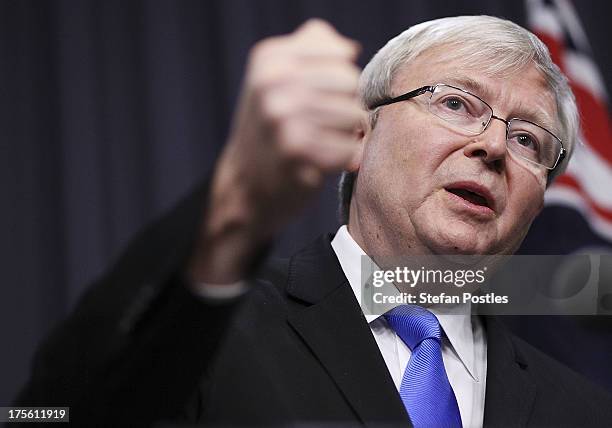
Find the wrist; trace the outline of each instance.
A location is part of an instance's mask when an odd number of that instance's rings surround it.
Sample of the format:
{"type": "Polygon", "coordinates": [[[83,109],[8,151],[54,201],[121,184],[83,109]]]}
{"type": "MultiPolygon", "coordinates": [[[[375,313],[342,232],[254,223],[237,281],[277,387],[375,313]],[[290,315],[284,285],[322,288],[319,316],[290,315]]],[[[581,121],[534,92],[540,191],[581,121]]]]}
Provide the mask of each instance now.
{"type": "Polygon", "coordinates": [[[189,280],[195,283],[203,282],[207,283],[226,284],[235,282],[246,277],[254,262],[258,257],[258,253],[269,240],[253,216],[254,209],[249,206],[249,201],[243,186],[238,185],[236,178],[229,169],[225,168],[225,172],[218,175],[211,188],[210,201],[204,216],[187,270],[189,280]]]}

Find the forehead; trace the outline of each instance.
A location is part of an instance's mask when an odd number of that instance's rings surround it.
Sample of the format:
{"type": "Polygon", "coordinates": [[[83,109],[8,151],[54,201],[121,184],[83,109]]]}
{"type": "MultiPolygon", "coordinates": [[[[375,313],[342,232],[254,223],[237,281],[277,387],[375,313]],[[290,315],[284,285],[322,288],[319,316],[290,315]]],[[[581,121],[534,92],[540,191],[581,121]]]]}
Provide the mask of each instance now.
{"type": "Polygon", "coordinates": [[[465,64],[467,62],[452,57],[448,47],[438,47],[420,55],[409,63],[399,68],[392,81],[391,94],[395,96],[422,86],[446,83],[467,90],[485,100],[493,109],[496,115],[509,119],[515,117],[532,121],[558,133],[559,129],[555,96],[542,73],[531,63],[519,69],[495,75],[485,72],[486,68],[476,63],[465,64]]]}

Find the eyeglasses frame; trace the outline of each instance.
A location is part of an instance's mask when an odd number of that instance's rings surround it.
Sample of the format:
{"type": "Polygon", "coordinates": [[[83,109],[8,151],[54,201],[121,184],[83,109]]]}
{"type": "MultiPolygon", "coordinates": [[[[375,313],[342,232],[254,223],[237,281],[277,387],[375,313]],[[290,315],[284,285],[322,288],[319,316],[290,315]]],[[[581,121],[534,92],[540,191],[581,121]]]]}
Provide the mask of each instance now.
{"type": "Polygon", "coordinates": [[[402,101],[406,101],[429,92],[433,95],[438,86],[443,86],[452,88],[460,91],[475,97],[490,109],[491,113],[490,117],[480,132],[473,135],[479,135],[486,131],[493,118],[502,121],[506,126],[506,141],[508,137],[510,128],[511,120],[520,120],[531,124],[544,130],[554,137],[559,142],[561,149],[555,163],[552,167],[548,167],[521,156],[521,158],[536,165],[541,166],[551,171],[557,168],[566,155],[567,151],[564,146],[562,140],[549,130],[531,121],[519,118],[512,118],[508,120],[499,117],[495,115],[492,107],[478,96],[468,91],[448,84],[439,83],[432,86],[430,85],[424,86],[395,97],[381,100],[373,104],[369,109],[373,110],[377,108],[402,101]]]}

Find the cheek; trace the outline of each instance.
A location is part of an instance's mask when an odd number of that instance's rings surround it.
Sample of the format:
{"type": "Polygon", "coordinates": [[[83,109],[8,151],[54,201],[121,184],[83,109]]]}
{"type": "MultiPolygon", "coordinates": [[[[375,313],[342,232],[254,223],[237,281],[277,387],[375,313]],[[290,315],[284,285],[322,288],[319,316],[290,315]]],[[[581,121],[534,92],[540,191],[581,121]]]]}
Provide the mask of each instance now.
{"type": "Polygon", "coordinates": [[[541,210],[543,206],[544,194],[546,187],[546,173],[542,170],[532,170],[513,159],[509,159],[508,165],[507,178],[509,184],[508,189],[508,193],[514,200],[514,205],[516,205],[516,212],[523,214],[530,218],[529,223],[541,210]]]}
{"type": "Polygon", "coordinates": [[[386,167],[406,178],[413,180],[410,185],[418,188],[431,181],[432,176],[440,166],[456,149],[457,142],[443,130],[435,127],[428,118],[414,114],[414,119],[401,128],[396,127],[392,132],[386,133],[384,140],[384,150],[388,153],[386,167]]]}
{"type": "Polygon", "coordinates": [[[408,114],[381,115],[367,143],[361,168],[364,175],[369,177],[370,196],[375,198],[387,208],[400,209],[402,215],[412,212],[436,189],[436,185],[443,177],[445,160],[466,143],[452,133],[432,123],[430,118],[424,115],[416,109],[411,109],[408,114]],[[412,119],[407,123],[404,116],[408,116],[412,119]]]}
{"type": "Polygon", "coordinates": [[[545,186],[545,179],[535,176],[526,176],[526,178],[509,189],[511,197],[508,213],[508,221],[514,222],[513,227],[508,228],[512,230],[526,230],[531,224],[533,220],[539,213],[543,206],[545,186]]]}

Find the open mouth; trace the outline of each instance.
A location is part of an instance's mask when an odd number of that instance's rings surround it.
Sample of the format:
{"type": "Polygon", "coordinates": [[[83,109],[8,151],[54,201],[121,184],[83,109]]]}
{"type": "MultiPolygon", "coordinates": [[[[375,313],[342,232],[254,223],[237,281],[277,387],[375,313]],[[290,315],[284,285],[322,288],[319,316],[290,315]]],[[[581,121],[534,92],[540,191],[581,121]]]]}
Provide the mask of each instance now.
{"type": "Polygon", "coordinates": [[[467,208],[471,209],[474,213],[489,216],[496,212],[497,212],[496,201],[494,196],[488,188],[478,183],[470,181],[460,181],[448,185],[443,189],[455,196],[451,197],[460,202],[467,208]]]}
{"type": "Polygon", "coordinates": [[[473,204],[490,208],[492,208],[485,197],[475,192],[465,189],[446,189],[447,191],[456,195],[464,199],[473,204]]]}

